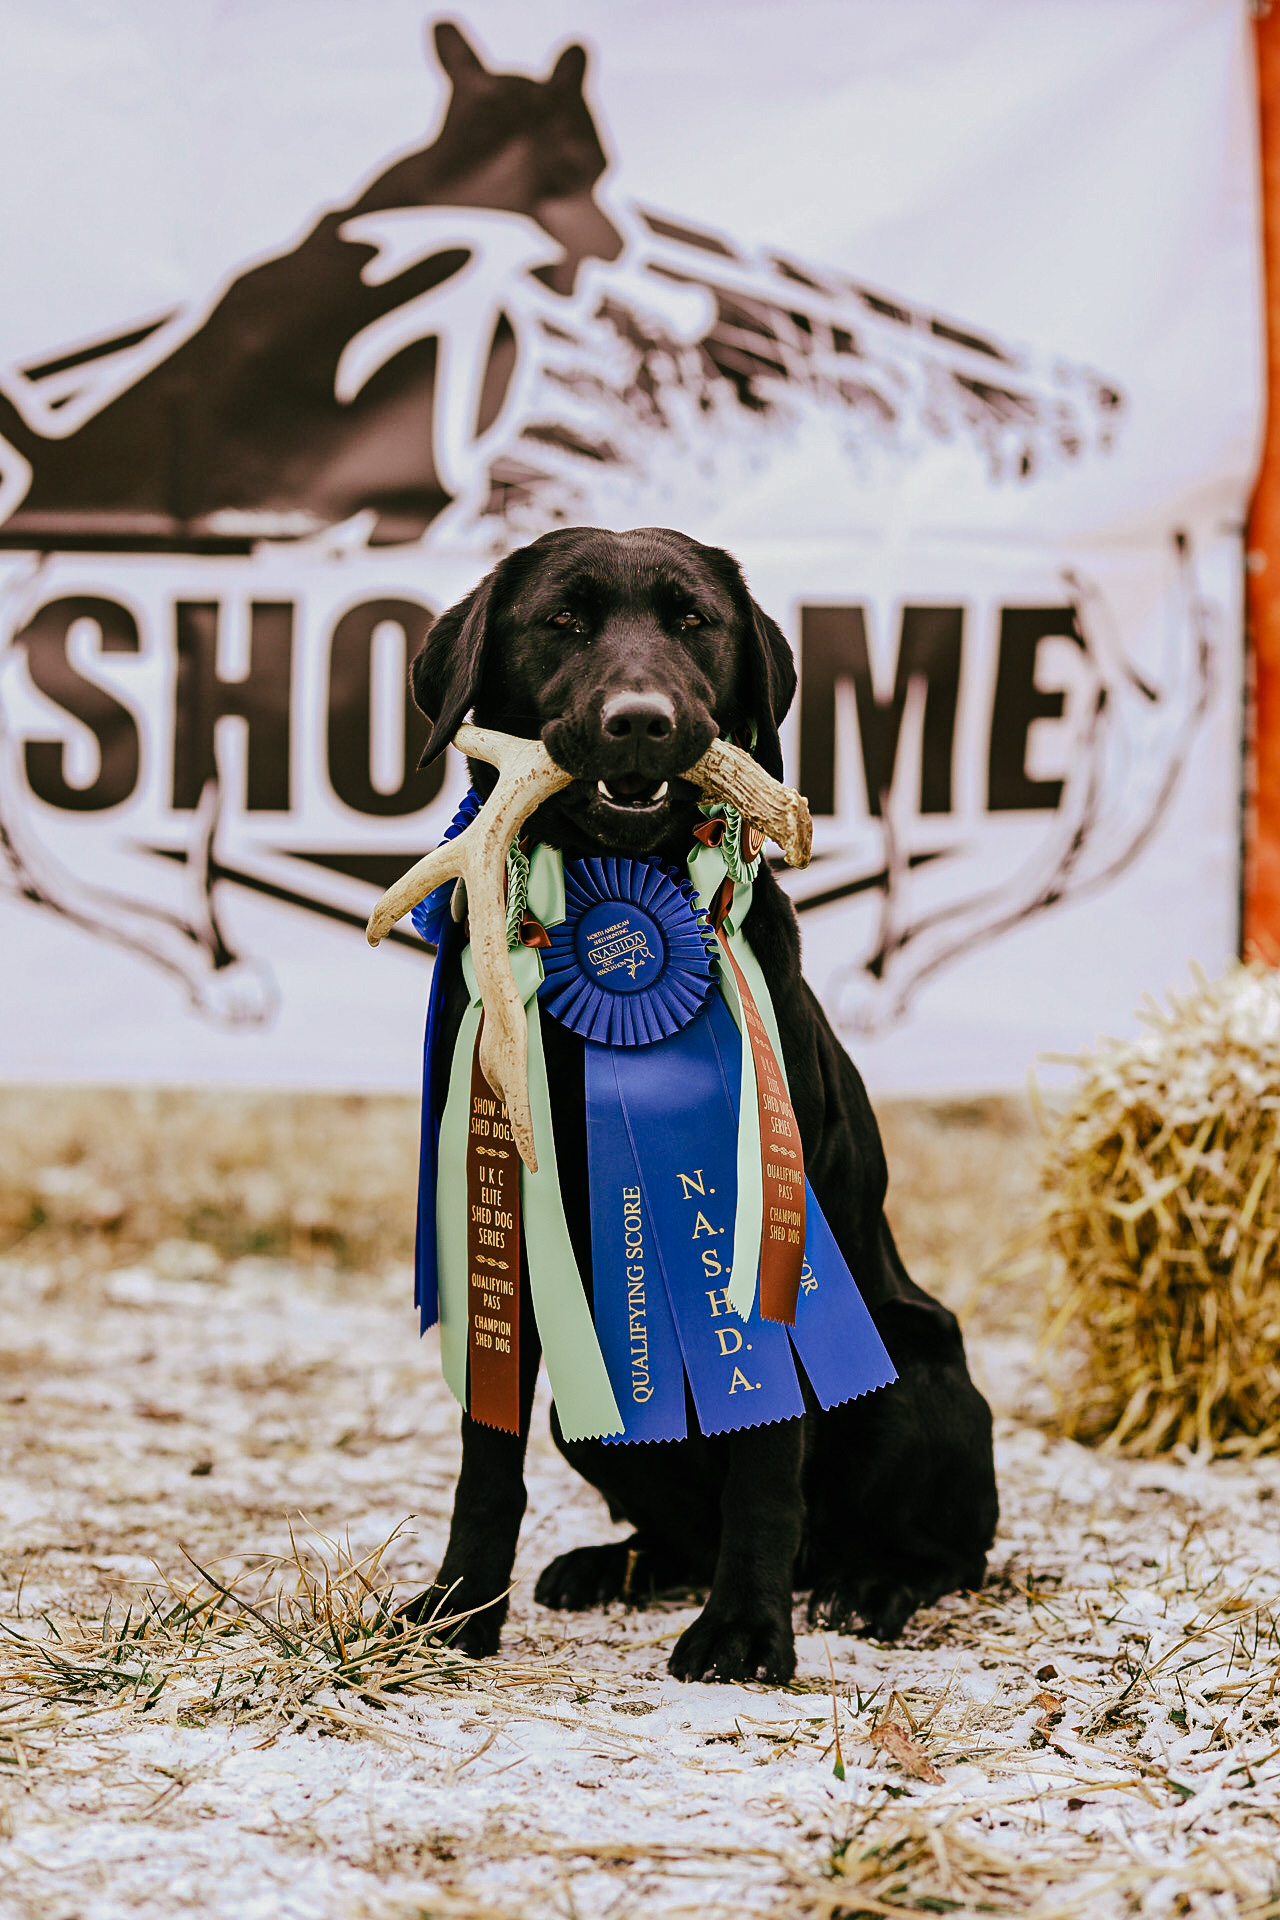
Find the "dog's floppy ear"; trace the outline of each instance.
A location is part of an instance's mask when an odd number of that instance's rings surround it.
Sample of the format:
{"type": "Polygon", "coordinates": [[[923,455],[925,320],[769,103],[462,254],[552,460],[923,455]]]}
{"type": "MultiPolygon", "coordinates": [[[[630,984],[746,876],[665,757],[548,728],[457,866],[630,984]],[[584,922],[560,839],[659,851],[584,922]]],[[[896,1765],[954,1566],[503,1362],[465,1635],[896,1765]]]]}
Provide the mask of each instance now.
{"type": "Polygon", "coordinates": [[[437,617],[412,664],[410,676],[414,700],[434,726],[418,764],[425,767],[444,750],[478,694],[485,656],[495,575],[491,573],[467,596],[437,617]]]}
{"type": "Polygon", "coordinates": [[[780,626],[747,596],[748,617],[745,636],[752,716],[758,728],[754,757],[768,773],[778,780],[783,779],[783,761],[778,729],[789,708],[796,690],[797,676],[790,646],[780,626]]]}

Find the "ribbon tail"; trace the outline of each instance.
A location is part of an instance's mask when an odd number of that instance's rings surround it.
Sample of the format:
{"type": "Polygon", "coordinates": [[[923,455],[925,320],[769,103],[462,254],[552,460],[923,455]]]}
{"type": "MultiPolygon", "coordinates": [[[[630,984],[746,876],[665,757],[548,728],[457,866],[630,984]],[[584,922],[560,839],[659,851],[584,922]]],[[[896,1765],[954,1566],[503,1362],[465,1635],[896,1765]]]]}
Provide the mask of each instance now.
{"type": "Polygon", "coordinates": [[[625,1430],[609,1378],[565,1221],[556,1159],[549,1090],[537,998],[528,1007],[528,1077],[531,1111],[539,1165],[537,1174],[521,1169],[521,1194],[529,1275],[537,1325],[564,1438],[575,1440],[621,1435],[625,1430]]]}
{"type": "Polygon", "coordinates": [[[740,1042],[730,1010],[716,994],[702,1013],[676,1036],[650,1047],[618,1050],[613,1061],[644,1204],[645,1247],[657,1256],[701,1431],[708,1435],[799,1416],[804,1406],[786,1328],[761,1321],[757,1311],[740,1321],[726,1295],[730,1256],[718,1257],[735,1208],[736,1070],[740,1042]]]}
{"type": "MultiPolygon", "coordinates": [[[[776,1022],[766,1025],[755,994],[741,963],[740,952],[749,946],[742,936],[723,937],[725,951],[737,990],[743,1051],[752,1053],[758,1096],[756,1137],[759,1145],[763,1203],[758,1288],[761,1314],[768,1320],[793,1326],[804,1255],[804,1208],[803,1146],[779,1059],[776,1022]]],[[[772,1002],[762,973],[752,954],[752,969],[772,1015],[772,1002]]]]}
{"type": "Polygon", "coordinates": [[[758,1101],[753,1053],[745,1028],[745,1018],[732,968],[726,963],[721,968],[721,988],[740,1035],[740,1079],[736,1163],[737,1193],[733,1235],[733,1253],[728,1295],[730,1305],[743,1320],[749,1318],[755,1301],[764,1212],[758,1101]]]}
{"type": "Polygon", "coordinates": [[[469,1318],[469,1277],[467,1227],[467,1150],[470,1114],[472,1058],[483,1009],[474,1003],[464,1013],[454,1051],[449,1086],[439,1134],[436,1236],[442,1369],[447,1383],[461,1406],[467,1406],[467,1365],[469,1318]]]}
{"type": "Polygon", "coordinates": [[[805,1254],[794,1326],[790,1330],[791,1342],[821,1407],[828,1409],[894,1382],[897,1373],[811,1187],[807,1185],[805,1254]]]}
{"type": "MultiPolygon", "coordinates": [[[[673,1440],[686,1438],[685,1372],[658,1243],[656,1221],[644,1192],[642,1160],[662,1166],[670,1142],[665,1123],[656,1140],[643,1128],[644,1104],[635,1117],[629,1112],[619,1075],[619,1050],[587,1043],[583,1049],[591,1218],[594,1322],[611,1381],[626,1421],[625,1441],[673,1440]]],[[[664,1060],[679,1064],[673,1052],[679,1037],[659,1044],[664,1060]]],[[[641,1067],[650,1049],[642,1049],[632,1066],[641,1067]]]]}
{"type": "MultiPolygon", "coordinates": [[[[737,1194],[730,1279],[727,1294],[731,1307],[744,1320],[750,1316],[755,1302],[764,1224],[764,1192],[755,1061],[733,968],[722,954],[719,966],[720,991],[741,1036],[739,1083],[737,1153],[737,1194]]],[[[697,844],[688,859],[688,872],[695,888],[699,909],[717,926],[720,939],[739,961],[748,944],[739,929],[751,906],[753,888],[749,882],[734,883],[727,911],[717,916],[716,902],[728,878],[722,846],[697,844]]],[[[772,1004],[752,954],[753,971],[742,970],[753,994],[759,980],[768,1008],[765,1024],[772,1040],[776,1032],[772,1004]]]]}
{"type": "Polygon", "coordinates": [[[789,1087],[779,1030],[770,992],[758,960],[744,931],[735,931],[729,938],[728,944],[744,976],[770,1040],[778,1067],[785,1084],[789,1087]]]}
{"type": "Polygon", "coordinates": [[[420,1333],[424,1333],[437,1321],[439,1310],[436,1236],[436,1224],[439,1127],[433,1104],[433,1086],[435,1054],[443,1008],[446,961],[454,930],[447,924],[440,940],[432,974],[424,1036],[419,1178],[415,1257],[415,1303],[420,1313],[420,1333]]]}

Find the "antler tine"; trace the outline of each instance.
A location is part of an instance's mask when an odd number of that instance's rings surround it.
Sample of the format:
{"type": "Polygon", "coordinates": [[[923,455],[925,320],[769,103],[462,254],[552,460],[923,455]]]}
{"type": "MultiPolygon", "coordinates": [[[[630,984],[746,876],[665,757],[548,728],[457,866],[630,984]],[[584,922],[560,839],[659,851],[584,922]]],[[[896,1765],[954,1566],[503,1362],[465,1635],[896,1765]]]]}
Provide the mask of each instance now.
{"type": "Polygon", "coordinates": [[[812,823],[805,797],[774,778],[743,750],[722,740],[715,740],[694,766],[682,776],[715,799],[729,802],[780,846],[790,867],[803,868],[809,864],[812,850],[812,823]]]}
{"type": "Polygon", "coordinates": [[[468,756],[486,760],[500,770],[497,785],[474,820],[461,833],[420,860],[380,899],[367,924],[368,943],[376,947],[397,920],[448,878],[462,878],[466,884],[473,962],[485,1012],[479,1062],[492,1089],[504,1102],[518,1150],[531,1171],[537,1170],[527,1079],[527,1016],[508,961],[504,876],[508,850],[524,823],[543,800],[570,783],[573,776],[554,764],[544,744],[465,724],[455,734],[455,744],[468,756]]]}

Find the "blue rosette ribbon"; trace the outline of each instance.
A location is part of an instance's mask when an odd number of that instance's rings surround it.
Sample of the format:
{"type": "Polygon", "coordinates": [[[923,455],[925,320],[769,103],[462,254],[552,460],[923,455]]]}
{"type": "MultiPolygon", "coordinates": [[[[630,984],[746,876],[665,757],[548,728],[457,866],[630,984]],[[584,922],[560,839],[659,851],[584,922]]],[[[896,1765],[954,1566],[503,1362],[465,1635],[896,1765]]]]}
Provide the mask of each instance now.
{"type": "MultiPolygon", "coordinates": [[[[628,1442],[674,1440],[686,1434],[686,1381],[704,1434],[796,1417],[804,1410],[797,1358],[824,1407],[874,1389],[894,1378],[891,1364],[811,1190],[800,1303],[794,1328],[763,1321],[756,1297],[743,1317],[729,1296],[737,1207],[742,1039],[719,982],[715,937],[698,905],[697,881],[650,861],[601,858],[565,862],[565,919],[551,931],[540,998],[543,1010],[583,1038],[595,1330],[628,1442]]],[[[741,875],[739,918],[749,911],[751,876],[741,875]]]]}
{"type": "Polygon", "coordinates": [[[714,938],[696,909],[692,884],[657,864],[633,859],[572,860],[565,864],[565,920],[550,933],[540,997],[545,1010],[566,1027],[597,1046],[643,1047],[674,1036],[699,1014],[716,982],[708,947],[714,938]]]}
{"type": "MultiPolygon", "coordinates": [[[[824,1408],[874,1390],[895,1378],[891,1363],[813,1193],[808,1190],[803,1274],[794,1328],[761,1319],[758,1297],[741,1313],[730,1298],[738,1215],[743,1046],[734,1007],[719,978],[715,938],[699,905],[725,876],[723,856],[699,846],[690,857],[687,876],[658,862],[623,858],[562,859],[548,847],[534,853],[546,869],[534,911],[550,939],[539,955],[543,977],[529,1006],[531,1065],[542,1060],[539,1010],[583,1039],[592,1261],[592,1313],[583,1326],[539,1307],[539,1277],[549,1310],[554,1280],[579,1288],[566,1228],[556,1238],[533,1208],[530,1176],[522,1174],[526,1243],[540,1332],[565,1435],[633,1442],[676,1440],[686,1433],[686,1387],[702,1433],[711,1434],[798,1416],[804,1405],[797,1362],[824,1408]],[[586,1389],[597,1369],[619,1425],[603,1422],[586,1389]],[[563,891],[549,885],[549,860],[563,877],[563,891]]],[[[447,885],[413,915],[420,934],[440,944],[426,1038],[417,1276],[422,1328],[437,1320],[446,1275],[437,1258],[437,1217],[459,1198],[440,1173],[438,1118],[431,1104],[431,1062],[440,1029],[442,964],[464,934],[451,920],[447,885]]],[[[451,1075],[469,1074],[472,1029],[463,1024],[451,1075]]],[[[751,875],[735,888],[733,920],[738,929],[751,907],[751,875]]],[[[460,831],[479,809],[474,791],[464,800],[446,838],[460,831]]],[[[554,1183],[554,1144],[549,1137],[538,1144],[554,1183]]],[[[759,977],[755,994],[772,1024],[767,984],[759,977]]],[[[452,1320],[465,1312],[465,1261],[452,1320]]],[[[759,1244],[745,1251],[749,1274],[758,1263],[759,1244]]],[[[554,1212],[563,1224],[563,1202],[556,1189],[554,1212]]],[[[453,1388],[462,1397],[462,1362],[453,1388]]]]}

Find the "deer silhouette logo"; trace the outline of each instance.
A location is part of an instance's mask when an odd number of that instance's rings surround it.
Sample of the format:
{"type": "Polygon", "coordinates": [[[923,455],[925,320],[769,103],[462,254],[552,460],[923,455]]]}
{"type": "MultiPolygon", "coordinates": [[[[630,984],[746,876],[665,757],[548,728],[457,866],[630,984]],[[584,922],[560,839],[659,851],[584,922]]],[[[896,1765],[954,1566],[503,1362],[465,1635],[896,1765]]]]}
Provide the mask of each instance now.
{"type": "Polygon", "coordinates": [[[0,434],[12,449],[7,491],[18,500],[2,531],[9,547],[215,549],[263,538],[310,534],[361,515],[373,546],[417,539],[455,497],[477,481],[518,372],[518,330],[505,311],[524,278],[550,306],[571,296],[584,258],[616,259],[624,241],[592,196],[606,158],[582,91],[587,59],[582,46],[566,47],[545,80],[488,72],[457,27],[444,21],[434,28],[434,46],[453,91],[435,141],[393,162],[347,206],[324,213],[299,245],[236,276],[202,317],[180,316],[30,370],[20,390],[28,408],[0,393],[0,434]],[[103,405],[91,377],[106,357],[146,368],[103,405]]]}

